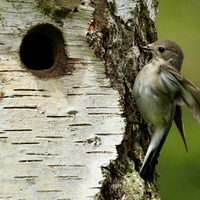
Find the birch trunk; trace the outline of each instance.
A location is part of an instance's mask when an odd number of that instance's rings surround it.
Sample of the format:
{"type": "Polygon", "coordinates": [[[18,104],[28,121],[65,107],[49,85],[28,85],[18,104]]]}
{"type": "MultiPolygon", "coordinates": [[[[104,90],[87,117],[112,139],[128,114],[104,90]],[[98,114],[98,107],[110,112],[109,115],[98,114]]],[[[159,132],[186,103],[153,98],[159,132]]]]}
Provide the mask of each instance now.
{"type": "Polygon", "coordinates": [[[138,174],[149,140],[148,132],[135,106],[133,94],[133,85],[136,74],[148,58],[140,54],[139,45],[149,43],[156,40],[156,32],[154,22],[157,10],[157,1],[151,0],[140,1],[136,0],[61,0],[57,1],[39,0],[1,0],[0,13],[0,75],[1,79],[0,92],[0,106],[1,110],[0,129],[0,172],[1,176],[0,187],[0,199],[25,199],[29,200],[42,199],[62,200],[113,199],[160,199],[157,176],[152,183],[145,183],[138,174]],[[138,124],[132,125],[123,118],[123,113],[138,124]]]}

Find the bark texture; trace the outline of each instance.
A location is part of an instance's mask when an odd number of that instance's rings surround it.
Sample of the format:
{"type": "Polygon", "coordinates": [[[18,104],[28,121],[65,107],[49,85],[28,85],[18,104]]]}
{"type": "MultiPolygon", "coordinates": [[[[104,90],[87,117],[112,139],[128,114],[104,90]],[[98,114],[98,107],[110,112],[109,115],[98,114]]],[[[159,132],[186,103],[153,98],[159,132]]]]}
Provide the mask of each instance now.
{"type": "Polygon", "coordinates": [[[118,154],[118,158],[110,163],[110,165],[103,169],[105,179],[101,191],[100,197],[103,199],[160,199],[159,193],[159,189],[157,180],[158,174],[156,174],[152,183],[144,183],[140,179],[135,171],[139,171],[143,159],[144,153],[147,149],[150,138],[146,125],[139,114],[135,105],[133,94],[133,86],[135,78],[138,72],[143,66],[145,62],[149,59],[148,55],[145,56],[139,49],[140,45],[148,44],[158,39],[154,23],[155,17],[157,13],[157,1],[119,1],[94,1],[92,5],[95,7],[94,17],[98,31],[102,33],[102,41],[95,44],[96,40],[91,38],[94,37],[95,33],[90,35],[90,42],[97,56],[105,60],[106,74],[110,78],[112,87],[120,93],[120,103],[123,109],[124,114],[132,121],[139,124],[135,126],[127,121],[125,135],[121,145],[117,145],[118,154]],[[100,43],[99,48],[97,48],[100,43]]]}
{"type": "Polygon", "coordinates": [[[159,192],[157,174],[152,183],[145,183],[138,174],[150,137],[146,127],[135,106],[133,94],[133,86],[135,77],[148,57],[140,52],[139,46],[150,43],[156,40],[156,31],[154,25],[154,21],[157,10],[157,1],[151,0],[140,1],[126,0],[70,0],[49,1],[45,0],[1,0],[0,17],[0,75],[1,79],[0,94],[1,117],[0,122],[0,172],[1,176],[0,187],[0,199],[57,199],[61,200],[92,199],[159,199],[159,192]],[[138,124],[133,125],[124,119],[123,114],[138,124]]]}

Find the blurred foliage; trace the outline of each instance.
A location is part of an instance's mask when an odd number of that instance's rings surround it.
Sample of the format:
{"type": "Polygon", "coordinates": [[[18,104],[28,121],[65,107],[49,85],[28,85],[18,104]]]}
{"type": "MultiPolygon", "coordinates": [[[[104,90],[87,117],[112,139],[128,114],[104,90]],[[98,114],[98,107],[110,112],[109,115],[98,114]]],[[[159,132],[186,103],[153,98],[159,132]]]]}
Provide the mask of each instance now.
{"type": "MultiPolygon", "coordinates": [[[[184,104],[183,109],[183,117],[187,143],[188,145],[189,153],[187,153],[179,133],[174,124],[173,125],[168,136],[161,152],[161,155],[159,159],[158,170],[161,175],[160,180],[161,196],[163,200],[196,200],[200,199],[200,125],[188,110],[184,104]]],[[[182,74],[200,88],[200,65],[199,61],[200,57],[200,0],[166,0],[159,0],[159,12],[156,21],[156,25],[159,40],[162,39],[168,39],[174,41],[179,44],[183,51],[185,56],[181,72],[182,74]]]]}

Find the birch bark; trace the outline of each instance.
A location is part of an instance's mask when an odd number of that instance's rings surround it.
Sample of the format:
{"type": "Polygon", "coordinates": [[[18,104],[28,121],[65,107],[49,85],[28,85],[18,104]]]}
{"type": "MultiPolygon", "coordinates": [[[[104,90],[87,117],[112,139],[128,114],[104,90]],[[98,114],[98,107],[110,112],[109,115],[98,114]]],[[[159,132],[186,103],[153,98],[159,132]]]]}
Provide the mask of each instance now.
{"type": "Polygon", "coordinates": [[[156,40],[156,32],[154,22],[157,11],[157,1],[153,0],[140,1],[136,0],[58,0],[26,0],[1,0],[0,13],[0,106],[1,110],[0,127],[0,172],[1,176],[0,187],[0,199],[25,199],[29,200],[42,199],[62,200],[99,199],[159,199],[159,192],[157,174],[153,183],[145,183],[139,176],[137,171],[141,165],[149,140],[148,133],[134,103],[133,90],[133,85],[136,74],[148,58],[140,54],[139,45],[149,43],[156,40]],[[140,123],[133,125],[124,120],[123,113],[129,116],[131,120],[140,123]]]}

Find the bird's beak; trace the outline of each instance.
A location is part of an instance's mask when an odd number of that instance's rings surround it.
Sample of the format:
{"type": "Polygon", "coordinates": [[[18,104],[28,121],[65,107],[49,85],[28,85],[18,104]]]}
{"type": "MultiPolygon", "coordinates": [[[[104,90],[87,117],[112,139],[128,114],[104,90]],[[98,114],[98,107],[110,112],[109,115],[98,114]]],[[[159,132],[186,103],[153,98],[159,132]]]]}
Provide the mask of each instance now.
{"type": "Polygon", "coordinates": [[[148,50],[149,51],[153,51],[153,49],[152,49],[148,46],[140,46],[140,49],[148,50]]]}

